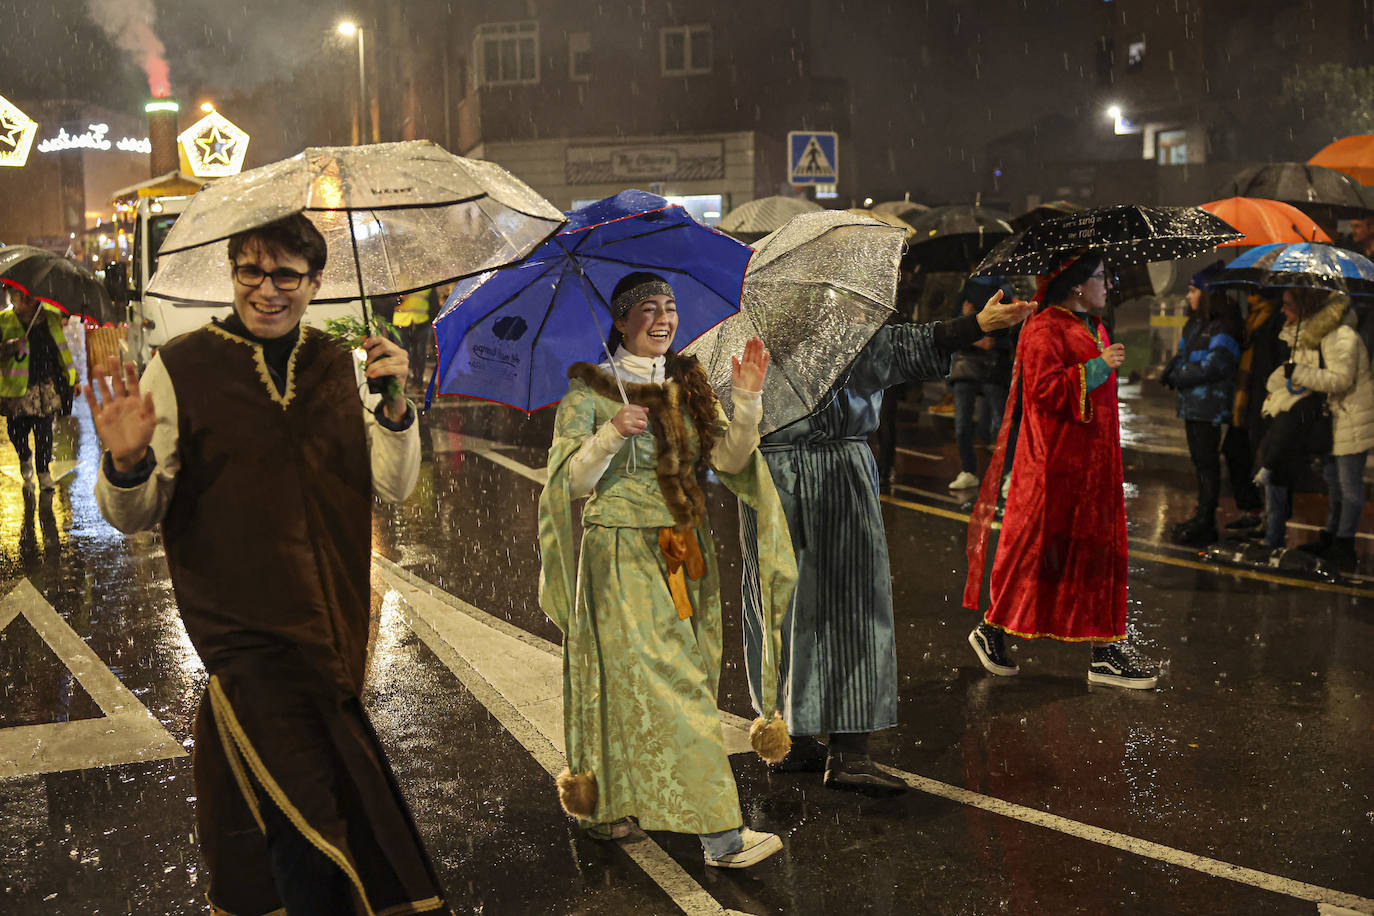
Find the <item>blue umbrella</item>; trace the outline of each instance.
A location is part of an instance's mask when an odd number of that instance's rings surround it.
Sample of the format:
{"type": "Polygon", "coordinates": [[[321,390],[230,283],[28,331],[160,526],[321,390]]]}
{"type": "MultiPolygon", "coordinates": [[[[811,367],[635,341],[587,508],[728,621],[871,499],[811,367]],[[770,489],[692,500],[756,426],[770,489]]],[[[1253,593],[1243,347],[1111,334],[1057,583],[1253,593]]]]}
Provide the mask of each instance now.
{"type": "Polygon", "coordinates": [[[1255,247],[1233,260],[1214,280],[1214,284],[1242,284],[1270,287],[1316,288],[1359,295],[1374,295],[1374,262],[1359,254],[1324,243],[1306,242],[1302,243],[1273,243],[1255,247]]]}
{"type": "Polygon", "coordinates": [[[561,400],[568,386],[567,370],[573,362],[602,360],[612,320],[609,304],[615,284],[632,271],[659,273],[673,286],[680,321],[674,347],[680,349],[739,309],[741,286],[753,249],[694,221],[683,209],[655,195],[633,189],[570,212],[566,227],[521,262],[464,280],[455,287],[434,323],[438,355],[437,384],[439,393],[481,398],[532,412],[561,400]]]}

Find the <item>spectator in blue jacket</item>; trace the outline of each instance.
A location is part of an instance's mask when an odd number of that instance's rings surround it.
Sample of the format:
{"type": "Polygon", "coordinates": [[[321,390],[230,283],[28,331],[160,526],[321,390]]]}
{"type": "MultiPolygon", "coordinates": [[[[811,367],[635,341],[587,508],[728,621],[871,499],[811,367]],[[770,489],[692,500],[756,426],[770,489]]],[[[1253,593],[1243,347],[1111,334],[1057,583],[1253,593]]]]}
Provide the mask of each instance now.
{"type": "Polygon", "coordinates": [[[1172,541],[1185,546],[1204,546],[1218,540],[1216,513],[1219,501],[1221,476],[1220,456],[1225,454],[1235,502],[1243,509],[1260,503],[1248,473],[1249,451],[1237,438],[1228,436],[1223,444],[1223,426],[1231,422],[1235,379],[1240,353],[1241,325],[1238,309],[1230,302],[1224,288],[1208,286],[1224,265],[1219,261],[1192,276],[1187,296],[1191,314],[1184,328],[1179,350],[1166,367],[1160,381],[1177,391],[1177,415],[1185,421],[1189,450],[1198,478],[1198,505],[1194,516],[1172,527],[1172,541]]]}

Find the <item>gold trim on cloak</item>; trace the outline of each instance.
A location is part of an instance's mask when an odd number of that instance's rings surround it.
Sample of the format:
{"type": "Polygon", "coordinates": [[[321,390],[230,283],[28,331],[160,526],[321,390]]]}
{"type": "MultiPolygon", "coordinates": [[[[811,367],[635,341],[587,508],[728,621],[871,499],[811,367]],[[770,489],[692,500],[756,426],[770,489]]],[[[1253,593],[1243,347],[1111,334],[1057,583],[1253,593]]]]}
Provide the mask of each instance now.
{"type": "Polygon", "coordinates": [[[298,336],[290,355],[287,367],[285,391],[279,394],[267,366],[262,345],[227,331],[212,323],[206,326],[208,330],[229,341],[253,348],[259,376],[270,398],[284,408],[288,406],[295,396],[296,364],[307,330],[304,326],[300,327],[298,336]]]}
{"type": "MultiPolygon", "coordinates": [[[[212,711],[220,727],[228,730],[233,742],[225,742],[225,752],[233,764],[235,751],[247,762],[254,776],[277,806],[304,837],[343,871],[354,885],[368,916],[401,916],[405,914],[430,912],[444,907],[443,898],[435,897],[395,905],[380,911],[374,910],[367,896],[363,882],[346,855],[321,835],[291,802],[267,769],[239,723],[217,676],[211,676],[208,688],[212,711]]],[[[246,800],[256,796],[240,764],[234,766],[234,771],[246,800]]],[[[249,801],[250,806],[255,806],[255,801],[249,801]]]]}

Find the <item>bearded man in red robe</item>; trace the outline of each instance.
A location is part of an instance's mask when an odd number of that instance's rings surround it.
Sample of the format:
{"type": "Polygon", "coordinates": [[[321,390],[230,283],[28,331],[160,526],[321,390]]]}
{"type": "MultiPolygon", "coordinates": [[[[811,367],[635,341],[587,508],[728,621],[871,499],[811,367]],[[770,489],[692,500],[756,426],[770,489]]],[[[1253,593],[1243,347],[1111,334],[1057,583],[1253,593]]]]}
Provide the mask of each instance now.
{"type": "Polygon", "coordinates": [[[998,445],[970,523],[965,606],[977,611],[990,531],[1000,486],[1006,444],[1020,398],[1020,424],[1002,526],[990,577],[990,608],[968,639],[984,668],[994,675],[1009,676],[1020,672],[1005,650],[1005,635],[1093,643],[1088,682],[1137,689],[1153,688],[1158,672],[1125,653],[1127,588],[1127,539],[1115,374],[1125,357],[1124,346],[1111,343],[1100,317],[1112,282],[1104,256],[1089,251],[1068,263],[1044,285],[1043,308],[1025,323],[1018,347],[1016,369],[998,445]]]}

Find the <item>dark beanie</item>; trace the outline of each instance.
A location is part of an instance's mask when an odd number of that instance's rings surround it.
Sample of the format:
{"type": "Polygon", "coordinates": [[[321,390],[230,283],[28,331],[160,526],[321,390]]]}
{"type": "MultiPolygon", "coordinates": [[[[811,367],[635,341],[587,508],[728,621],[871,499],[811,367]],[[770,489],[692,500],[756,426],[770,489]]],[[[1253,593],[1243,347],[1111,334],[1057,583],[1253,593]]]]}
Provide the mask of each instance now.
{"type": "Polygon", "coordinates": [[[1219,260],[1193,274],[1190,280],[1190,286],[1204,291],[1217,277],[1225,267],[1225,261],[1219,260]]]}

